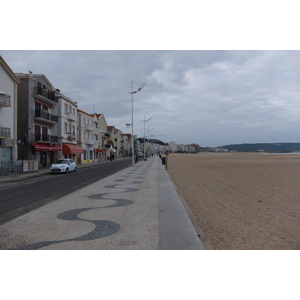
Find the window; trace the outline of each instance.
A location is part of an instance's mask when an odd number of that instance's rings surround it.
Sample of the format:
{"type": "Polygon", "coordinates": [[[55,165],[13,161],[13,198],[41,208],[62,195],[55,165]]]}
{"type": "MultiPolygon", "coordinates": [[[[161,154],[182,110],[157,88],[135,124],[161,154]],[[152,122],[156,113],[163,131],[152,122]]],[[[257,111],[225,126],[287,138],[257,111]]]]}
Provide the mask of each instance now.
{"type": "Polygon", "coordinates": [[[48,137],[48,127],[44,127],[43,125],[42,130],[42,141],[48,141],[49,140],[48,137]]]}
{"type": "Polygon", "coordinates": [[[67,123],[64,123],[64,132],[67,133],[67,123]]]}
{"type": "Polygon", "coordinates": [[[38,141],[42,139],[40,137],[41,133],[41,127],[39,125],[35,125],[35,141],[38,141]]]}
{"type": "Polygon", "coordinates": [[[66,107],[64,109],[66,114],[67,112],[67,105],[66,103],[64,107],[66,107]]]}

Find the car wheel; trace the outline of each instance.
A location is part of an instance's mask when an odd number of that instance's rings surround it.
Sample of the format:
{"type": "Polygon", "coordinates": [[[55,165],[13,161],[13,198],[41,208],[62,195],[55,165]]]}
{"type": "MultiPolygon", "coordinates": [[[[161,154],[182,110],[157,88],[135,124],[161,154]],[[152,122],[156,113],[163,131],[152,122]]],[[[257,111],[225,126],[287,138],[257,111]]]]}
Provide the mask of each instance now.
{"type": "Polygon", "coordinates": [[[77,167],[75,167],[74,170],[75,173],[77,171],[77,167]]]}
{"type": "Polygon", "coordinates": [[[69,169],[67,168],[65,173],[68,174],[69,173],[69,169]]]}

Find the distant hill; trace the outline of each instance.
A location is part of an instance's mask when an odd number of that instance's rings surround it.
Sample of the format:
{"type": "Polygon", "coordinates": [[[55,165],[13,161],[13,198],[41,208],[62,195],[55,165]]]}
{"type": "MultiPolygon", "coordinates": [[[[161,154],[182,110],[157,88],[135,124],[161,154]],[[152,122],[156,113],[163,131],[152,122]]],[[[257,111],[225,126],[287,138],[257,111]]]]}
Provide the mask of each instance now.
{"type": "MultiPolygon", "coordinates": [[[[157,139],[150,139],[150,143],[153,143],[161,145],[168,145],[168,143],[165,143],[157,139]]],[[[140,143],[144,143],[144,138],[138,138],[138,139],[140,143]]],[[[148,140],[146,137],[145,140],[146,144],[148,141],[148,140]]]]}
{"type": "Polygon", "coordinates": [[[300,143],[259,143],[255,144],[240,144],[224,145],[218,148],[227,149],[229,150],[227,151],[248,152],[266,151],[269,152],[293,152],[300,151],[300,143]]]}

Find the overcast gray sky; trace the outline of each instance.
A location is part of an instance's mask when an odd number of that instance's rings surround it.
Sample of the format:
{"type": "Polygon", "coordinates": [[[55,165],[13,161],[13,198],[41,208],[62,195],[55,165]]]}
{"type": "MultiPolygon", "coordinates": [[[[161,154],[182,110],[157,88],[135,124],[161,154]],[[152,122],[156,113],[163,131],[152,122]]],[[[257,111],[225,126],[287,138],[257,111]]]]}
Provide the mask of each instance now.
{"type": "Polygon", "coordinates": [[[103,51],[26,51],[0,51],[0,53],[14,72],[28,72],[29,69],[38,74],[45,74],[52,84],[64,94],[78,103],[79,108],[89,113],[95,112],[104,114],[109,125],[113,125],[125,132],[129,132],[124,123],[131,123],[131,95],[127,93],[131,90],[131,80],[134,80],[134,91],[143,83],[147,84],[139,93],[134,95],[134,117],[135,133],[141,138],[144,133],[144,114],[146,119],[153,118],[146,123],[146,135],[149,128],[149,133],[166,142],[174,141],[182,144],[197,143],[203,146],[214,146],[237,143],[278,142],[300,142],[300,106],[299,102],[300,88],[300,51],[207,51],[153,51],[103,51]]]}
{"type": "Polygon", "coordinates": [[[135,0],[107,2],[103,1],[87,0],[84,5],[80,2],[73,2],[71,7],[67,1],[52,0],[51,8],[45,3],[29,0],[3,3],[2,24],[10,24],[1,31],[2,41],[0,53],[14,72],[29,72],[45,74],[52,84],[64,94],[78,103],[79,108],[89,113],[103,113],[109,125],[113,125],[125,132],[129,132],[124,123],[131,123],[131,97],[129,93],[133,79],[135,90],[143,83],[147,84],[142,91],[134,95],[134,119],[135,133],[141,138],[144,134],[144,114],[146,119],[152,118],[146,125],[146,129],[153,129],[149,133],[166,142],[197,143],[203,146],[215,146],[237,143],[282,142],[300,142],[300,60],[298,32],[299,22],[297,1],[292,0],[278,1],[248,1],[228,0],[200,1],[186,0],[184,5],[179,1],[162,1],[154,0],[146,3],[135,0]]]}

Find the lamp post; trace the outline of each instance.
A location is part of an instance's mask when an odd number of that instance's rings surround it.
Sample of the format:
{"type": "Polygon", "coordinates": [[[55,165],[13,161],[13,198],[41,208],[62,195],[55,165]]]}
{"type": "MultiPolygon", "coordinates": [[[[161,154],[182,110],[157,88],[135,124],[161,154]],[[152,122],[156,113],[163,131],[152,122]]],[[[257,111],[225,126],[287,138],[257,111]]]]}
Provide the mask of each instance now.
{"type": "Polygon", "coordinates": [[[133,91],[133,81],[131,81],[131,92],[129,92],[127,93],[131,94],[132,110],[132,120],[131,124],[132,130],[132,139],[131,143],[132,151],[132,168],[134,165],[134,129],[133,122],[134,124],[133,119],[133,94],[140,92],[145,85],[145,83],[144,83],[135,91],[133,91]]]}
{"type": "Polygon", "coordinates": [[[149,129],[149,126],[147,130],[148,132],[148,138],[149,152],[149,158],[150,156],[150,141],[149,143],[150,133],[149,135],[150,131],[151,131],[155,128],[149,129]]]}
{"type": "MultiPolygon", "coordinates": [[[[152,117],[150,117],[147,121],[145,118],[145,114],[144,116],[144,120],[142,120],[144,123],[144,160],[146,160],[146,155],[145,140],[145,123],[150,120],[151,120],[152,117]]],[[[149,137],[148,139],[148,144],[149,142],[149,137]]]]}

